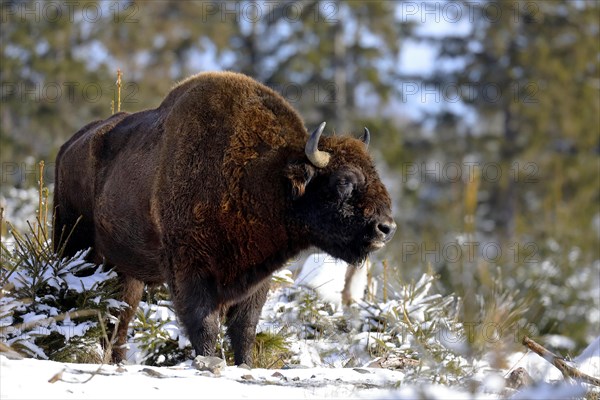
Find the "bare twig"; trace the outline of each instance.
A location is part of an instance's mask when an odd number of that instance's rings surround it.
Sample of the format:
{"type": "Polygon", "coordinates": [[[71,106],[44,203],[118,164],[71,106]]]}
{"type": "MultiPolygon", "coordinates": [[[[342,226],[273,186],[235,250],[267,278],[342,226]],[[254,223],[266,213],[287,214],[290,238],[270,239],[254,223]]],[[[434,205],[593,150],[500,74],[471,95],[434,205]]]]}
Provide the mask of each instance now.
{"type": "Polygon", "coordinates": [[[102,331],[103,337],[106,343],[106,347],[103,358],[103,364],[108,364],[112,355],[112,349],[115,342],[116,337],[119,324],[119,320],[117,319],[114,326],[110,339],[108,338],[107,331],[102,315],[98,312],[98,317],[100,326],[102,331]]]}
{"type": "Polygon", "coordinates": [[[4,208],[1,208],[0,206],[0,262],[2,259],[2,230],[3,224],[4,208]]]}
{"type": "Polygon", "coordinates": [[[120,69],[117,69],[117,83],[116,81],[117,89],[117,111],[120,112],[121,110],[121,87],[122,77],[122,73],[120,69]]]}
{"type": "Polygon", "coordinates": [[[367,292],[365,298],[365,300],[369,302],[373,302],[375,294],[373,288],[373,269],[371,264],[367,263],[366,265],[367,269],[367,292]]]}
{"type": "Polygon", "coordinates": [[[271,363],[266,369],[270,369],[278,362],[280,361],[284,364],[282,365],[286,365],[285,361],[282,356],[279,356],[276,360],[271,363]]]}
{"type": "Polygon", "coordinates": [[[383,300],[384,304],[388,299],[387,286],[388,282],[387,281],[388,269],[388,265],[387,260],[383,260],[383,286],[382,290],[383,300]]]}
{"type": "Polygon", "coordinates": [[[38,214],[37,237],[41,237],[43,233],[42,229],[43,229],[42,225],[43,217],[43,203],[44,173],[44,168],[45,164],[43,160],[39,162],[39,178],[38,185],[39,183],[38,192],[39,196],[38,203],[38,214]]]}
{"type": "Polygon", "coordinates": [[[48,213],[49,195],[49,191],[48,187],[44,187],[43,189],[44,197],[44,218],[43,223],[44,237],[47,242],[48,239],[48,213]]]}
{"type": "Polygon", "coordinates": [[[551,363],[558,369],[559,369],[565,378],[571,378],[579,380],[586,383],[600,387],[600,379],[595,377],[590,376],[569,365],[567,361],[548,350],[525,335],[522,342],[526,347],[551,363]]]}

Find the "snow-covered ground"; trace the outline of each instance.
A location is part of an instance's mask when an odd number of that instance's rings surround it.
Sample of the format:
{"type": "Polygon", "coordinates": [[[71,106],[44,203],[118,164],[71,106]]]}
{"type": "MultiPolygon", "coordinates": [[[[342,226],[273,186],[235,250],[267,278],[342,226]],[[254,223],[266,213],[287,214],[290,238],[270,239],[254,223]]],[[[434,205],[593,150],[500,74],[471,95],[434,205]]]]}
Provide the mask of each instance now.
{"type": "MultiPolygon", "coordinates": [[[[141,365],[127,365],[122,367],[111,365],[74,364],[32,359],[10,360],[0,354],[0,398],[5,399],[23,399],[27,398],[60,399],[82,398],[91,399],[121,398],[134,399],[196,398],[217,399],[243,398],[252,399],[325,398],[376,398],[409,399],[418,398],[441,399],[497,399],[506,397],[503,381],[499,376],[490,375],[474,392],[432,384],[422,385],[402,385],[404,376],[403,372],[377,368],[300,368],[276,370],[256,369],[249,370],[228,365],[218,376],[211,373],[198,371],[189,362],[173,367],[149,367],[141,365]]],[[[586,387],[571,383],[553,384],[547,383],[516,393],[514,398],[525,399],[557,399],[579,397],[585,393],[586,387]]],[[[600,376],[600,336],[574,361],[581,371],[594,376],[600,376]]],[[[533,354],[527,354],[526,360],[515,353],[521,359],[515,366],[525,364],[531,376],[540,375],[547,380],[558,378],[557,371],[544,360],[533,354]]]]}
{"type": "Polygon", "coordinates": [[[128,365],[121,368],[111,365],[105,365],[90,379],[99,366],[87,364],[69,364],[34,359],[12,360],[0,355],[0,387],[2,399],[19,398],[67,399],[74,398],[98,399],[117,398],[137,399],[196,398],[218,399],[223,398],[277,399],[290,398],[377,398],[390,397],[394,386],[402,381],[403,373],[381,369],[349,369],[321,368],[276,370],[255,369],[249,370],[228,365],[218,377],[209,372],[200,372],[188,364],[172,367],[150,367],[139,365],[128,365]],[[57,376],[61,378],[53,383],[48,381],[57,376]]]}

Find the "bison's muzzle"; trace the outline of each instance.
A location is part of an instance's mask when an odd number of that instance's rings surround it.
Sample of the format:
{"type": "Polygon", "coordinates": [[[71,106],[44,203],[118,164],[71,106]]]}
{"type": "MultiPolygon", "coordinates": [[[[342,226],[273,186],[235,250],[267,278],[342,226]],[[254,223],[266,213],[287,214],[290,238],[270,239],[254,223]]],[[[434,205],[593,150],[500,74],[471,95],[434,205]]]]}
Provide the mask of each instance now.
{"type": "Polygon", "coordinates": [[[384,245],[392,239],[396,231],[397,227],[396,223],[390,218],[384,222],[380,222],[376,224],[377,231],[377,235],[371,243],[372,250],[378,249],[384,247],[384,245]]]}

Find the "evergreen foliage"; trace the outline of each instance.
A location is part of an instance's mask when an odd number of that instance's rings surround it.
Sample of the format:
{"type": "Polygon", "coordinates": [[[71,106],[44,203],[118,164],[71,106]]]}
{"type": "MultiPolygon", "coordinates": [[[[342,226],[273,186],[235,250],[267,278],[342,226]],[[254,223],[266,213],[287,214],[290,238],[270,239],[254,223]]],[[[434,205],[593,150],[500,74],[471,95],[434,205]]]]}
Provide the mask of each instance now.
{"type": "Polygon", "coordinates": [[[37,211],[34,224],[27,222],[28,229],[24,234],[9,223],[12,241],[0,241],[0,340],[15,350],[32,357],[71,362],[100,362],[104,360],[103,350],[99,346],[101,342],[110,343],[105,327],[107,323],[126,304],[115,300],[118,288],[115,274],[85,260],[88,250],[83,250],[71,257],[63,257],[64,247],[69,238],[69,232],[63,232],[62,241],[55,254],[48,233],[48,204],[49,192],[43,181],[44,163],[40,161],[37,211]]]}
{"type": "Polygon", "coordinates": [[[136,315],[132,323],[132,340],[141,353],[137,355],[138,359],[128,361],[134,361],[149,365],[170,366],[183,362],[192,358],[193,350],[190,343],[180,330],[174,311],[172,309],[169,301],[160,300],[152,304],[141,302],[136,315]]]}

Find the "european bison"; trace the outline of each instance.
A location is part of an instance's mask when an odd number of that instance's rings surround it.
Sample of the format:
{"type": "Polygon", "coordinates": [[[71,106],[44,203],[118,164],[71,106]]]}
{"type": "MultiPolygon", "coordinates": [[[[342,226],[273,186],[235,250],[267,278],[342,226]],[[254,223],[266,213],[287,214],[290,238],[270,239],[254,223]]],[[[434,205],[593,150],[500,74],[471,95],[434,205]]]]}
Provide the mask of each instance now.
{"type": "Polygon", "coordinates": [[[61,233],[75,229],[66,247],[66,255],[92,246],[91,260],[115,267],[122,281],[123,298],[131,307],[120,316],[113,362],[124,359],[127,328],[141,298],[144,285],[167,282],[177,314],[198,356],[214,352],[220,315],[225,315],[236,364],[251,363],[251,349],[260,312],[267,296],[271,274],[300,251],[313,245],[338,258],[356,264],[390,240],[395,231],[389,195],[381,181],[367,152],[369,133],[366,129],[362,140],[346,137],[321,137],[324,123],[308,136],[300,117],[284,99],[272,90],[244,75],[228,72],[209,72],[192,76],[175,87],[158,108],[135,113],[118,113],[105,120],[87,124],[60,148],[56,163],[54,244],[58,245],[61,233]]]}

